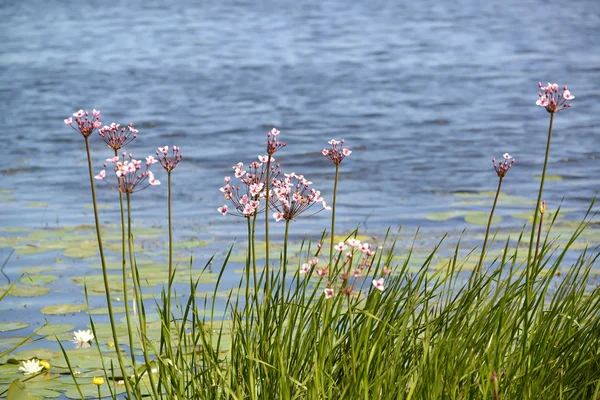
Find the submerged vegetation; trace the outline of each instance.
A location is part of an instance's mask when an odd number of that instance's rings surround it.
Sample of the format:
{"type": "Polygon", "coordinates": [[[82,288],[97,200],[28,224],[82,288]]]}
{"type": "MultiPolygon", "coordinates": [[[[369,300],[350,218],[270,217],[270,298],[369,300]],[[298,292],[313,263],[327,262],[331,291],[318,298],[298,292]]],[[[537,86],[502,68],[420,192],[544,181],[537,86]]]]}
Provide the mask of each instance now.
{"type": "MultiPolygon", "coordinates": [[[[203,242],[173,243],[171,186],[179,163],[185,161],[178,146],[164,146],[141,161],[123,148],[134,143],[139,131],[131,124],[123,127],[115,123],[102,127],[99,111],[79,111],[64,121],[84,137],[95,220],[93,240],[64,240],[68,233],[50,243],[76,257],[100,254],[101,275],[73,278],[89,294],[105,295],[107,309],[91,310],[88,329],[74,331],[74,325],[45,325],[29,337],[17,338],[0,355],[0,395],[10,399],[73,398],[268,399],[600,399],[600,293],[590,276],[600,248],[583,246],[577,240],[587,234],[594,216],[594,199],[583,221],[572,226],[570,237],[557,240],[553,233],[560,209],[553,210],[542,200],[555,114],[570,107],[571,93],[555,84],[541,85],[538,104],[551,114],[545,158],[535,209],[522,217],[531,222],[515,235],[506,235],[493,212],[508,200],[501,192],[502,183],[515,161],[508,153],[494,167],[499,180],[489,214],[456,211],[429,216],[434,222],[461,217],[487,227],[481,247],[464,254],[460,238],[453,252],[440,263],[439,244],[424,255],[415,248],[416,234],[410,244],[390,229],[382,240],[363,235],[357,230],[336,235],[335,222],[340,170],[352,153],[343,140],[332,139],[321,153],[333,163],[334,188],[330,206],[308,177],[284,169],[284,143],[275,127],[267,133],[266,154],[249,164],[235,163],[221,190],[225,203],[214,212],[245,219],[247,230],[243,244],[232,245],[219,268],[212,257],[201,271],[181,267],[173,248],[202,246],[203,242]],[[132,205],[137,191],[167,183],[168,266],[144,265],[143,252],[135,243],[145,236],[134,234],[132,205]],[[95,184],[107,182],[117,189],[120,212],[119,231],[108,231],[100,223],[95,184]],[[294,243],[289,239],[294,220],[322,212],[331,214],[331,225],[317,239],[294,243]],[[88,142],[96,130],[113,152],[103,157],[105,170],[96,171],[88,142]],[[222,285],[229,262],[236,258],[245,263],[238,286],[233,288],[222,285]],[[61,350],[35,349],[12,353],[38,336],[57,341],[61,350]],[[281,241],[269,234],[269,222],[286,225],[281,241]],[[158,163],[167,173],[167,182],[160,182],[149,168],[158,163]],[[178,297],[173,284],[187,283],[190,295],[178,297]],[[504,242],[499,254],[490,254],[491,241],[504,242]],[[198,288],[202,283],[213,283],[213,290],[206,292],[198,288]],[[108,314],[109,322],[96,322],[96,314],[108,314]],[[107,250],[119,255],[118,263],[106,257],[107,250]],[[145,289],[160,285],[160,296],[145,289]],[[114,306],[115,294],[122,298],[122,306],[114,306]]],[[[74,312],[68,305],[45,307],[47,314],[74,312]]],[[[34,278],[40,283],[54,280],[46,271],[34,278]]],[[[2,297],[19,292],[16,284],[4,288],[2,297]]],[[[20,329],[19,323],[0,324],[0,330],[20,329]]]]}

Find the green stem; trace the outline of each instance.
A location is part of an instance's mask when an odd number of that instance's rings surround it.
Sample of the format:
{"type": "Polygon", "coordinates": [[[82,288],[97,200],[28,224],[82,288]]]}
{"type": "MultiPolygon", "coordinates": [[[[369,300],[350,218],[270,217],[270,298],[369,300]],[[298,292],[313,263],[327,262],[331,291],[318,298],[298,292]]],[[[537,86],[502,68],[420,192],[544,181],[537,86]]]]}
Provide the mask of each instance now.
{"type": "Polygon", "coordinates": [[[474,271],[474,279],[473,283],[477,281],[479,277],[483,262],[490,230],[497,202],[501,189],[502,182],[504,177],[500,177],[499,180],[496,194],[494,200],[492,208],[490,214],[488,222],[485,236],[479,261],[474,271]]]}
{"type": "Polygon", "coordinates": [[[544,164],[539,189],[538,198],[536,204],[536,208],[534,213],[534,217],[530,239],[529,245],[528,256],[528,269],[530,268],[532,261],[532,257],[533,243],[535,236],[535,229],[541,201],[542,197],[545,180],[546,173],[550,150],[554,113],[550,113],[550,120],[548,133],[546,150],[544,164]]]}
{"type": "Polygon", "coordinates": [[[145,312],[143,306],[143,300],[141,294],[142,294],[138,284],[139,282],[139,278],[137,274],[137,268],[134,263],[133,252],[133,236],[131,226],[131,210],[130,193],[127,193],[128,228],[129,246],[129,255],[134,288],[134,294],[138,306],[140,330],[140,337],[144,359],[146,366],[146,372],[149,378],[151,388],[156,399],[159,398],[157,390],[155,385],[146,342],[147,337],[146,330],[145,312]]]}
{"type": "Polygon", "coordinates": [[[271,156],[269,153],[268,156],[267,166],[265,183],[266,185],[266,197],[265,220],[265,246],[266,250],[265,257],[265,298],[267,303],[270,295],[270,279],[269,256],[269,206],[270,198],[269,194],[270,188],[270,174],[271,156]]]}
{"type": "Polygon", "coordinates": [[[335,218],[336,204],[336,200],[337,188],[339,176],[339,164],[335,164],[336,168],[334,186],[332,206],[331,230],[330,251],[329,264],[330,262],[330,268],[333,268],[333,260],[334,238],[335,218]]]}
{"type": "Polygon", "coordinates": [[[166,316],[167,327],[170,327],[171,309],[171,293],[173,277],[173,273],[172,252],[173,248],[172,225],[172,208],[171,203],[172,199],[171,180],[171,171],[168,171],[168,213],[169,255],[169,275],[167,295],[167,299],[166,316]]]}
{"type": "MultiPolygon", "coordinates": [[[[133,331],[130,317],[128,300],[127,274],[126,255],[126,246],[125,242],[126,238],[125,223],[124,210],[123,193],[119,190],[119,194],[121,217],[122,248],[122,274],[123,296],[128,334],[131,361],[135,371],[137,369],[135,356],[134,353],[133,331]]],[[[115,149],[115,156],[118,156],[118,151],[115,149]]]]}
{"type": "Polygon", "coordinates": [[[281,295],[282,301],[283,301],[285,297],[285,293],[286,279],[287,272],[288,256],[287,258],[288,250],[288,236],[289,230],[290,220],[286,219],[284,238],[284,247],[283,252],[284,250],[283,259],[283,278],[281,284],[281,295]]]}
{"type": "Polygon", "coordinates": [[[101,261],[104,286],[112,333],[118,360],[124,379],[127,394],[131,399],[132,392],[127,376],[119,344],[114,317],[107,270],[102,241],[97,203],[94,180],[90,146],[88,137],[85,137],[86,150],[87,154],[89,174],[92,196],[95,222],[96,232],[101,261]]]}
{"type": "Polygon", "coordinates": [[[538,255],[541,238],[543,219],[544,214],[541,214],[538,229],[537,240],[534,259],[533,260],[533,270],[537,272],[537,268],[539,265],[538,255]]]}
{"type": "Polygon", "coordinates": [[[100,400],[102,398],[101,393],[100,385],[97,385],[98,391],[98,399],[100,400]]]}

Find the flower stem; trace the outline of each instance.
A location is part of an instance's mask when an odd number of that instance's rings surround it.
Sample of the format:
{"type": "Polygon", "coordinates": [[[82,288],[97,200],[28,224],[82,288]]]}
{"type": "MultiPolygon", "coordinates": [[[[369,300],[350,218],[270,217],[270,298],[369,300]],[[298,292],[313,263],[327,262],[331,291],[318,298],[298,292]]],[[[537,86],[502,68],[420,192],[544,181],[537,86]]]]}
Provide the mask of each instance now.
{"type": "Polygon", "coordinates": [[[536,271],[539,264],[538,255],[541,238],[541,234],[543,221],[544,214],[541,214],[538,228],[537,239],[535,254],[533,261],[533,270],[536,271]]]}
{"type": "MultiPolygon", "coordinates": [[[[130,355],[134,369],[136,371],[136,362],[134,353],[133,334],[132,325],[130,319],[129,307],[128,300],[127,274],[126,253],[126,238],[125,223],[124,210],[123,193],[119,191],[120,208],[121,216],[122,251],[122,274],[123,296],[128,334],[130,351],[130,355]]],[[[118,150],[114,151],[116,157],[118,157],[118,150]]]]}
{"type": "Polygon", "coordinates": [[[270,189],[270,174],[271,156],[272,155],[268,154],[266,177],[265,181],[266,187],[266,197],[265,220],[265,284],[265,297],[267,302],[270,295],[270,279],[269,256],[269,207],[270,197],[269,193],[270,189]]]}
{"type": "Polygon", "coordinates": [[[554,113],[550,113],[550,120],[548,133],[546,150],[544,163],[539,190],[533,222],[529,245],[528,258],[528,269],[530,269],[532,262],[532,257],[533,243],[535,236],[535,230],[539,209],[541,202],[542,197],[549,155],[551,142],[554,113]]]}
{"type": "Polygon", "coordinates": [[[330,268],[333,268],[333,260],[334,238],[335,221],[336,201],[337,188],[339,176],[339,164],[335,164],[336,168],[334,186],[332,206],[331,230],[330,249],[330,256],[329,258],[330,268]]]}
{"type": "Polygon", "coordinates": [[[490,230],[494,214],[501,188],[503,177],[500,177],[499,179],[497,191],[495,197],[488,221],[486,232],[479,261],[474,271],[474,279],[472,283],[476,282],[479,277],[483,262],[490,230]]]}
{"type": "Polygon", "coordinates": [[[281,296],[282,302],[285,298],[285,294],[286,278],[287,272],[288,256],[287,258],[288,250],[288,237],[290,221],[289,219],[286,219],[284,238],[283,261],[283,272],[282,276],[283,276],[281,284],[281,296]]]}
{"type": "Polygon", "coordinates": [[[151,387],[155,398],[159,398],[157,390],[155,385],[146,342],[147,337],[146,330],[146,322],[145,313],[143,305],[142,293],[139,287],[139,278],[137,274],[137,267],[134,262],[133,253],[133,236],[131,226],[131,208],[130,193],[127,193],[126,200],[127,198],[128,224],[129,252],[130,263],[132,271],[133,284],[134,288],[134,293],[138,306],[140,330],[140,336],[145,364],[146,364],[146,372],[148,375],[151,387]]]}
{"type": "MultiPolygon", "coordinates": [[[[88,137],[84,137],[85,140],[91,189],[94,213],[96,232],[101,261],[104,286],[112,333],[118,360],[121,371],[124,377],[126,376],[126,372],[119,344],[114,317],[107,270],[102,241],[97,203],[94,180],[90,146],[88,137]]],[[[132,393],[131,388],[128,380],[124,378],[127,395],[131,398],[132,393]]]]}

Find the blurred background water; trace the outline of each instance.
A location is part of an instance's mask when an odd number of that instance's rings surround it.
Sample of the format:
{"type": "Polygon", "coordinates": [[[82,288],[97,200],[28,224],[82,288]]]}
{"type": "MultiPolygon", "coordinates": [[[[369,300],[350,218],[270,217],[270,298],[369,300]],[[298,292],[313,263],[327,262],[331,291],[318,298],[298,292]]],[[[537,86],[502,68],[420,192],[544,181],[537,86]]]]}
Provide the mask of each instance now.
{"type": "MultiPolygon", "coordinates": [[[[454,209],[458,193],[496,190],[497,178],[490,159],[508,152],[517,159],[502,186],[506,194],[535,199],[543,161],[549,114],[535,104],[539,81],[567,84],[576,98],[571,109],[556,115],[549,173],[561,178],[547,183],[544,197],[553,208],[563,200],[573,220],[580,219],[598,190],[600,127],[600,4],[595,0],[566,1],[516,0],[483,3],[475,0],[402,2],[329,0],[296,2],[257,1],[181,2],[145,1],[0,2],[0,122],[4,156],[0,158],[1,186],[0,226],[38,228],[93,224],[87,169],[83,138],[64,125],[63,120],[79,109],[101,109],[103,124],[133,122],[141,133],[129,149],[138,159],[153,153],[159,145],[180,145],[184,158],[173,174],[175,232],[177,238],[201,238],[217,244],[195,254],[204,263],[213,251],[222,255],[234,238],[245,239],[245,220],[221,216],[216,210],[224,201],[218,187],[237,161],[248,163],[265,152],[266,131],[277,126],[288,145],[276,155],[284,170],[304,174],[327,199],[331,200],[334,166],[319,153],[330,138],[344,139],[354,153],[342,163],[337,230],[345,233],[358,226],[371,235],[382,235],[388,227],[422,227],[436,233],[459,232],[468,225],[461,217],[438,223],[425,218],[430,214],[454,209]]],[[[134,194],[134,220],[149,226],[167,228],[166,185],[134,194]]],[[[293,235],[317,234],[328,226],[329,214],[324,213],[294,224],[293,235]]],[[[20,276],[20,268],[43,261],[13,256],[3,271],[14,281],[20,276]]],[[[97,172],[111,152],[95,134],[92,144],[97,172]]],[[[500,205],[497,213],[506,217],[502,227],[520,227],[524,221],[509,218],[516,209],[500,205]]],[[[117,223],[117,204],[100,215],[104,223],[117,223]]],[[[117,193],[99,185],[100,202],[113,202],[117,193]]],[[[62,256],[58,261],[69,268],[67,276],[81,264],[62,256]]],[[[21,311],[10,302],[1,318],[12,318],[21,311]]],[[[73,289],[60,300],[83,299],[79,289],[73,289]]],[[[166,183],[166,173],[155,167],[156,177],[166,183]]],[[[0,248],[0,258],[8,258],[11,248],[0,248]]],[[[32,312],[30,321],[40,321],[40,316],[32,312]]],[[[490,205],[472,208],[487,212],[490,205]]]]}

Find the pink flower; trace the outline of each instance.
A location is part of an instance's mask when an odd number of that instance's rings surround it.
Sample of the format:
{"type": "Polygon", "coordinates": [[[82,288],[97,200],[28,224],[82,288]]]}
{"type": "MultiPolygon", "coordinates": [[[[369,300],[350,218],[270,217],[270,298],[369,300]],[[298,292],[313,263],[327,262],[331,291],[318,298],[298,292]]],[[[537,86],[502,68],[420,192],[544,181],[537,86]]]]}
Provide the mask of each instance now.
{"type": "Polygon", "coordinates": [[[273,128],[270,132],[272,136],[276,136],[279,135],[280,131],[279,131],[275,128],[273,128]]]}
{"type": "Polygon", "coordinates": [[[332,288],[325,288],[324,291],[325,299],[329,299],[333,297],[334,295],[334,289],[332,288]]]}
{"type": "Polygon", "coordinates": [[[277,137],[280,133],[277,129],[273,128],[270,132],[267,133],[267,154],[271,156],[277,151],[281,148],[286,146],[286,143],[277,141],[277,137]]]}
{"type": "Polygon", "coordinates": [[[158,162],[159,161],[154,158],[154,157],[150,155],[151,156],[146,157],[146,165],[151,165],[158,162]]]}
{"type": "Polygon", "coordinates": [[[374,279],[372,282],[373,286],[377,289],[381,291],[385,290],[384,289],[384,278],[379,278],[381,279],[374,279]]]}
{"type": "Polygon", "coordinates": [[[228,207],[227,205],[223,205],[223,206],[218,208],[218,210],[221,214],[225,216],[228,212],[228,207]]]}
{"type": "Polygon", "coordinates": [[[538,94],[539,98],[536,102],[536,105],[543,107],[550,113],[556,113],[572,106],[565,101],[570,100],[575,98],[567,88],[567,85],[563,86],[562,94],[557,83],[548,83],[548,86],[542,86],[541,81],[538,85],[541,91],[538,94]]]}
{"type": "Polygon", "coordinates": [[[274,214],[273,212],[273,216],[276,221],[277,222],[282,221],[280,220],[284,219],[284,215],[283,214],[279,212],[275,212],[274,214]]]}
{"type": "Polygon", "coordinates": [[[311,266],[309,264],[305,263],[301,265],[300,272],[300,273],[305,274],[310,272],[311,266]]]}
{"type": "Polygon", "coordinates": [[[148,179],[148,183],[153,186],[160,185],[160,181],[155,179],[153,173],[150,171],[147,172],[148,179]]]}
{"type": "Polygon", "coordinates": [[[168,157],[168,145],[161,148],[159,147],[156,153],[158,160],[163,168],[169,173],[178,165],[182,158],[182,154],[179,152],[180,150],[178,146],[172,146],[172,153],[171,157],[168,157]]]}
{"type": "Polygon", "coordinates": [[[344,147],[344,138],[339,141],[333,139],[328,142],[332,147],[329,149],[323,149],[322,152],[323,155],[331,160],[335,165],[339,165],[345,157],[350,155],[353,152],[349,149],[344,147]]]}
{"type": "Polygon", "coordinates": [[[100,111],[95,109],[93,109],[93,116],[97,118],[101,117],[100,116],[100,111]]]}
{"type": "Polygon", "coordinates": [[[146,163],[145,169],[142,172],[141,161],[134,159],[132,154],[127,155],[124,151],[121,159],[117,156],[106,159],[105,166],[106,168],[106,162],[110,162],[114,164],[114,171],[117,178],[117,182],[115,186],[122,193],[130,194],[140,190],[142,190],[149,186],[153,186],[160,185],[160,181],[155,178],[153,173],[149,169],[151,164],[146,163]]]}
{"type": "Polygon", "coordinates": [[[494,168],[499,178],[504,178],[506,175],[509,169],[511,168],[515,161],[515,159],[507,153],[506,152],[503,156],[505,160],[502,162],[498,162],[498,164],[496,164],[496,160],[494,157],[492,160],[494,168]]]}
{"type": "Polygon", "coordinates": [[[94,116],[90,120],[88,111],[79,110],[73,114],[75,121],[77,125],[77,128],[73,127],[73,119],[74,118],[70,117],[64,120],[64,124],[71,126],[75,130],[79,132],[86,138],[90,136],[93,132],[93,131],[101,126],[99,119],[100,112],[94,109],[94,116]]]}
{"type": "Polygon", "coordinates": [[[105,179],[106,173],[105,175],[105,170],[101,170],[99,174],[94,177],[94,178],[98,180],[102,180],[105,179]]]}
{"type": "MultiPolygon", "coordinates": [[[[137,138],[137,130],[133,128],[133,126],[131,123],[127,128],[123,127],[120,127],[120,124],[113,123],[109,126],[105,126],[101,128],[98,132],[101,137],[108,147],[116,151],[118,151],[124,147],[136,138],[137,138]]],[[[99,116],[99,111],[97,111],[97,112],[99,116]]]]}
{"type": "Polygon", "coordinates": [[[343,251],[343,250],[347,249],[348,246],[345,245],[344,242],[339,242],[338,244],[334,246],[335,249],[339,251],[343,251]]]}

